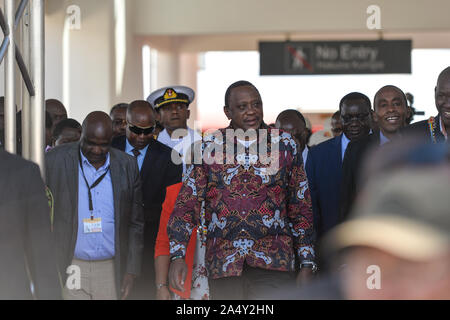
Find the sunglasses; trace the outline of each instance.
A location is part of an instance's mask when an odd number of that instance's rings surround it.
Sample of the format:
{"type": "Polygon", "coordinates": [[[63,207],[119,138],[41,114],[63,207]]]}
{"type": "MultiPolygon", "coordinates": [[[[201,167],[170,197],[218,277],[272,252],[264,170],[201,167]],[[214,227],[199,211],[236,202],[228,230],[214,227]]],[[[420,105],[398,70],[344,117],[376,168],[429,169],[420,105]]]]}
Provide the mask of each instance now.
{"type": "Polygon", "coordinates": [[[135,134],[139,135],[144,134],[144,135],[148,135],[154,132],[155,126],[150,127],[146,128],[142,128],[132,125],[129,122],[128,125],[129,130],[135,134]]]}

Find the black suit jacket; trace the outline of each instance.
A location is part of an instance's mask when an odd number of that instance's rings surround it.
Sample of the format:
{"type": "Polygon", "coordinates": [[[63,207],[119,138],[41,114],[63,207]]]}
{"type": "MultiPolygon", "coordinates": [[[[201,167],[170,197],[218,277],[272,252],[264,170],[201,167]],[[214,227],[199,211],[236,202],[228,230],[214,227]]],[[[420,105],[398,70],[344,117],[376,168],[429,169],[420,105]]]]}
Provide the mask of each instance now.
{"type": "MultiPolygon", "coordinates": [[[[429,127],[428,120],[424,120],[412,124],[406,127],[402,131],[403,136],[409,136],[411,135],[417,137],[423,137],[424,142],[432,142],[431,135],[429,127]]],[[[434,130],[434,134],[437,142],[445,142],[445,138],[441,131],[440,124],[440,117],[438,114],[435,118],[436,126],[434,130]]]]}
{"type": "MultiPolygon", "coordinates": [[[[135,159],[121,151],[110,148],[110,171],[113,188],[115,229],[115,274],[117,291],[120,296],[120,286],[125,273],[139,275],[141,270],[141,264],[143,244],[143,229],[144,225],[141,187],[137,165],[135,159]]],[[[53,195],[54,201],[54,221],[53,228],[56,238],[59,270],[65,283],[67,277],[66,270],[73,258],[77,239],[78,227],[78,206],[79,162],[79,141],[55,147],[45,155],[46,169],[46,182],[53,195]]]]}
{"type": "MultiPolygon", "coordinates": [[[[143,292],[147,293],[146,299],[154,299],[155,286],[154,283],[155,274],[154,265],[154,249],[159,226],[160,217],[164,200],[166,195],[166,188],[177,183],[181,182],[183,169],[181,164],[179,165],[174,164],[171,159],[172,149],[169,147],[151,138],[140,173],[142,187],[144,214],[145,218],[144,237],[144,247],[142,275],[136,284],[136,292],[143,292]]],[[[126,136],[120,136],[113,139],[112,147],[125,151],[126,143],[126,136]]],[[[131,296],[136,299],[142,298],[142,296],[131,296]]]]}
{"type": "Polygon", "coordinates": [[[338,223],[339,209],[339,189],[341,184],[342,172],[342,158],[341,143],[342,135],[321,143],[311,148],[308,155],[306,166],[306,171],[308,178],[311,196],[314,218],[314,223],[317,241],[327,232],[338,223]]]}
{"type": "MultiPolygon", "coordinates": [[[[155,223],[159,225],[159,221],[162,208],[162,204],[165,200],[166,188],[174,184],[181,182],[182,174],[182,165],[177,165],[172,162],[171,157],[172,149],[156,140],[151,139],[144,160],[140,173],[142,184],[144,214],[146,222],[155,223]]],[[[126,136],[120,136],[113,139],[112,147],[120,150],[125,151],[126,141],[126,136]]]]}
{"type": "Polygon", "coordinates": [[[379,131],[375,131],[375,132],[358,140],[350,142],[347,148],[344,156],[342,172],[342,179],[340,199],[340,222],[345,220],[350,212],[358,190],[359,190],[359,177],[366,157],[370,150],[380,145],[380,135],[379,131]]]}
{"type": "Polygon", "coordinates": [[[45,187],[38,167],[33,163],[0,150],[0,295],[0,299],[32,299],[26,264],[34,284],[36,299],[61,299],[61,288],[58,277],[53,237],[50,230],[50,212],[45,192],[45,187]]]}

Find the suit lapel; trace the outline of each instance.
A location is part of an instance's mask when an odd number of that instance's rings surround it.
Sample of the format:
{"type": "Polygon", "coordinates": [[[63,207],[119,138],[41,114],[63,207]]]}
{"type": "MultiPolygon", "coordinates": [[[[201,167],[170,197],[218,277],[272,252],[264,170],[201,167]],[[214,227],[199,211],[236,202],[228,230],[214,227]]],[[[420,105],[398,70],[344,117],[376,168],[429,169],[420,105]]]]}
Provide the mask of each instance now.
{"type": "Polygon", "coordinates": [[[119,149],[123,151],[125,151],[126,147],[126,136],[122,136],[120,140],[119,141],[119,149]]]}
{"type": "Polygon", "coordinates": [[[340,169],[342,168],[342,135],[341,135],[337,137],[336,136],[334,144],[335,148],[335,152],[333,153],[337,154],[338,161],[337,162],[340,169]]]}
{"type": "Polygon", "coordinates": [[[123,170],[119,164],[115,154],[113,150],[110,150],[110,172],[113,190],[114,204],[115,229],[117,235],[119,234],[120,216],[121,209],[120,206],[120,196],[122,188],[122,183],[126,180],[126,176],[123,170]]]}
{"type": "Polygon", "coordinates": [[[436,142],[440,143],[441,142],[445,142],[445,137],[442,132],[441,127],[440,115],[439,114],[435,117],[435,121],[436,123],[434,133],[436,140],[436,142]]]}
{"type": "Polygon", "coordinates": [[[373,145],[379,146],[380,144],[380,139],[381,141],[380,134],[380,130],[376,130],[370,135],[369,136],[370,141],[372,146],[373,145]]]}
{"type": "Polygon", "coordinates": [[[160,155],[158,151],[157,153],[156,146],[156,141],[152,139],[149,144],[140,173],[141,179],[141,181],[145,181],[150,172],[153,167],[158,168],[160,168],[158,162],[160,159],[160,155]]]}
{"type": "Polygon", "coordinates": [[[67,173],[66,178],[67,176],[68,184],[69,194],[74,195],[70,197],[71,201],[71,207],[73,211],[77,216],[78,212],[78,190],[79,162],[79,143],[73,145],[73,148],[69,152],[69,156],[65,157],[65,172],[67,173]]]}

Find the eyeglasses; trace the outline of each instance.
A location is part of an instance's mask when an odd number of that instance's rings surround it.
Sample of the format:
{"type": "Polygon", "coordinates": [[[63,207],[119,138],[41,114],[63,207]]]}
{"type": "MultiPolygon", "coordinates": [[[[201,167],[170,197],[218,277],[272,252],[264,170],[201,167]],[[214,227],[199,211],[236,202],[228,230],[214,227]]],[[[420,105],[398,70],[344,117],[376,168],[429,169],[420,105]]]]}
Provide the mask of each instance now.
{"type": "Polygon", "coordinates": [[[361,122],[365,121],[368,118],[369,114],[370,113],[363,113],[365,114],[350,115],[346,115],[342,116],[342,119],[344,123],[349,123],[353,121],[354,120],[361,122]]]}
{"type": "Polygon", "coordinates": [[[139,135],[144,134],[144,135],[148,135],[154,132],[155,126],[153,126],[145,128],[138,127],[131,124],[129,122],[128,125],[129,130],[135,134],[139,135]]]}

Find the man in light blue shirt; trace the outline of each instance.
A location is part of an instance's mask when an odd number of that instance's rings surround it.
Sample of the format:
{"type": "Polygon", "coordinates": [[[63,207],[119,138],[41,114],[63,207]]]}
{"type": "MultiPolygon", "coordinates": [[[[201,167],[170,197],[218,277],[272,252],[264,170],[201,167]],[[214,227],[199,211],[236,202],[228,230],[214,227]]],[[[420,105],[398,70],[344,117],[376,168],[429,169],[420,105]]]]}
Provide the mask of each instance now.
{"type": "Polygon", "coordinates": [[[368,135],[371,127],[371,101],[366,95],[356,92],[352,92],[343,97],[339,105],[343,127],[343,134],[326,141],[310,149],[307,161],[306,168],[310,189],[314,216],[314,223],[317,236],[317,241],[332,228],[337,225],[339,218],[339,213],[340,195],[342,176],[342,168],[343,158],[350,141],[360,139],[368,135]]]}
{"type": "Polygon", "coordinates": [[[144,229],[144,246],[142,266],[142,273],[139,279],[137,280],[130,297],[133,299],[140,299],[151,300],[155,299],[155,293],[158,288],[155,283],[155,273],[154,250],[157,235],[159,228],[159,221],[161,214],[162,205],[166,195],[166,188],[174,184],[181,182],[182,164],[176,165],[172,160],[172,149],[154,139],[155,115],[151,106],[147,101],[141,100],[130,102],[126,115],[127,125],[125,135],[113,139],[112,147],[126,152],[127,154],[132,155],[139,168],[140,173],[143,196],[142,204],[144,211],[145,224],[144,229]]]}
{"type": "Polygon", "coordinates": [[[127,123],[125,145],[125,152],[135,158],[138,164],[139,170],[141,171],[150,142],[153,138],[152,134],[154,131],[156,123],[153,115],[153,111],[150,105],[144,101],[140,102],[133,102],[128,108],[126,119],[127,123]]]}
{"type": "Polygon", "coordinates": [[[78,190],[78,236],[75,249],[75,258],[83,260],[104,260],[111,259],[115,256],[114,225],[114,204],[113,187],[109,170],[110,162],[110,156],[108,152],[106,162],[97,170],[80,151],[83,169],[79,168],[78,181],[79,181],[78,190]],[[84,233],[84,226],[83,221],[91,219],[91,214],[96,219],[101,218],[101,222],[102,232],[88,233],[84,233]],[[106,174],[99,184],[91,190],[93,211],[89,211],[89,197],[87,196],[89,191],[84,179],[84,176],[90,187],[105,174],[106,174]]]}
{"type": "Polygon", "coordinates": [[[144,220],[142,206],[142,194],[138,167],[135,159],[121,151],[111,148],[112,134],[112,122],[106,113],[97,111],[89,114],[83,122],[81,138],[80,142],[69,143],[54,148],[46,154],[46,181],[54,201],[54,223],[53,227],[58,254],[58,264],[64,283],[63,297],[69,300],[126,299],[130,293],[136,277],[140,275],[142,259],[144,220]]]}
{"type": "Polygon", "coordinates": [[[350,139],[348,139],[344,132],[341,136],[341,158],[343,161],[345,153],[349,143],[350,143],[350,139]]]}
{"type": "Polygon", "coordinates": [[[142,167],[145,157],[147,150],[149,146],[148,144],[143,148],[139,150],[138,150],[131,145],[128,139],[126,139],[125,152],[130,155],[136,158],[138,165],[139,171],[141,171],[142,167]],[[138,154],[136,151],[136,150],[139,152],[138,154]],[[137,153],[137,157],[136,155],[137,153]]]}

